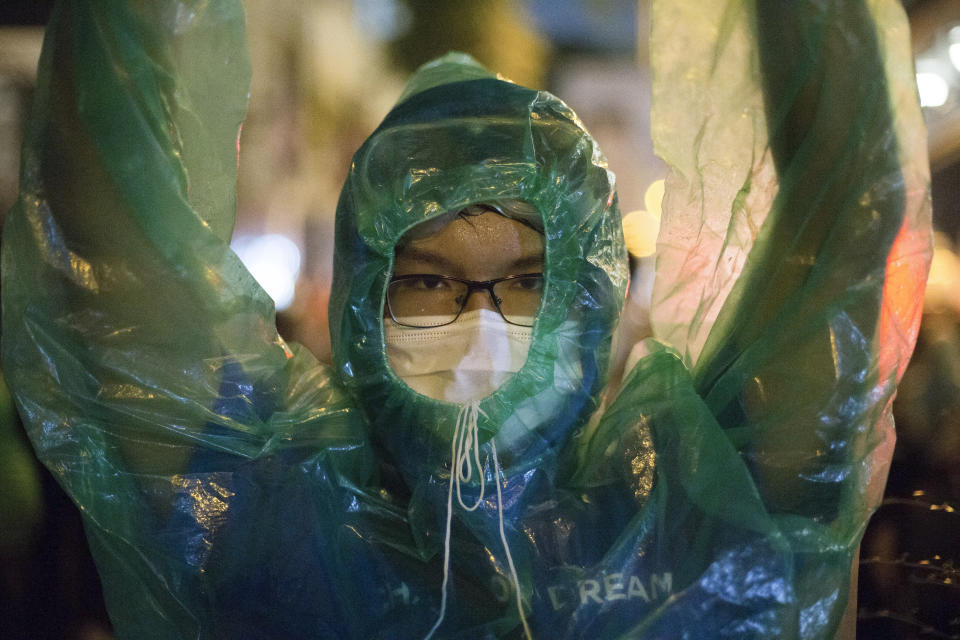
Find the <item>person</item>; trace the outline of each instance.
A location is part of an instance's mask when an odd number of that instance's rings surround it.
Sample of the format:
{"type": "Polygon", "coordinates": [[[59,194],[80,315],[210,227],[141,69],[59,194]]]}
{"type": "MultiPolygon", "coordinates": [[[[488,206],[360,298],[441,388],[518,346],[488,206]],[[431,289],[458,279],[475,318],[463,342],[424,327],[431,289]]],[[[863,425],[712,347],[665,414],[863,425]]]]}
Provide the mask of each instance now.
{"type": "MultiPolygon", "coordinates": [[[[499,79],[463,55],[443,56],[414,73],[398,103],[355,156],[338,204],[330,318],[334,363],[330,369],[276,335],[271,304],[229,250],[235,137],[245,95],[242,57],[243,28],[239,3],[224,0],[173,13],[164,3],[118,2],[63,2],[49,28],[36,110],[28,135],[22,196],[4,231],[4,364],[35,447],[82,509],[118,637],[274,638],[546,637],[825,638],[835,636],[847,601],[850,567],[889,454],[889,401],[915,335],[910,310],[922,285],[929,209],[924,206],[920,122],[896,3],[834,2],[807,7],[762,0],[743,13],[690,22],[685,12],[713,10],[682,0],[657,2],[654,45],[659,104],[706,94],[709,113],[698,130],[672,128],[676,114],[655,115],[660,149],[677,158],[665,209],[723,189],[732,247],[740,211],[764,208],[764,220],[744,245],[750,251],[714,314],[704,304],[691,321],[706,338],[649,342],[618,390],[605,388],[610,350],[628,279],[613,173],[573,112],[556,97],[499,79]],[[755,127],[746,180],[714,162],[714,127],[733,121],[755,127]],[[747,50],[744,77],[722,104],[710,102],[710,81],[747,50]],[[444,334],[478,367],[462,368],[444,334]],[[706,34],[707,60],[694,60],[698,34],[706,34]],[[759,97],[764,106],[751,112],[740,101],[759,97]]],[[[721,267],[693,279],[672,261],[677,248],[715,220],[676,214],[663,231],[662,293],[704,289],[721,267]]],[[[675,317],[687,307],[661,295],[675,317]]],[[[694,251],[681,266],[705,261],[694,251]]]]}

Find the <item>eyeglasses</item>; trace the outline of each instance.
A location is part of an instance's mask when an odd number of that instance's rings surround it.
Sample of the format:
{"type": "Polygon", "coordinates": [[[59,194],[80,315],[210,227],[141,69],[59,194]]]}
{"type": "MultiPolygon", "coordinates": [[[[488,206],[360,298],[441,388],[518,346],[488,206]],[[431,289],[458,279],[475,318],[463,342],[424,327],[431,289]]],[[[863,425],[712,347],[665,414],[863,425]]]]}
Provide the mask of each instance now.
{"type": "Polygon", "coordinates": [[[387,305],[390,316],[399,325],[418,328],[438,327],[455,322],[465,307],[471,294],[478,290],[486,290],[496,308],[507,323],[527,327],[532,326],[542,295],[544,278],[542,273],[531,273],[504,277],[486,281],[476,281],[432,274],[413,274],[392,277],[387,290],[387,305]]]}

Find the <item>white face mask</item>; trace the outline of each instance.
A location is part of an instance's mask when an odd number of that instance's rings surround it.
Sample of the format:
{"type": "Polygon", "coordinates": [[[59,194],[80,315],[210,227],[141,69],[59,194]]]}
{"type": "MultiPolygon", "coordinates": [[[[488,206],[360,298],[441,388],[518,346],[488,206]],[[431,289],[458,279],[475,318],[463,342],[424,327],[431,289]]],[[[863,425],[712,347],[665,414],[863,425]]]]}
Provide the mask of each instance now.
{"type": "Polygon", "coordinates": [[[421,329],[398,326],[388,318],[384,320],[387,352],[390,365],[399,378],[416,391],[431,398],[462,404],[487,397],[525,364],[533,328],[507,324],[497,311],[481,309],[462,314],[453,324],[429,329],[421,329]]]}

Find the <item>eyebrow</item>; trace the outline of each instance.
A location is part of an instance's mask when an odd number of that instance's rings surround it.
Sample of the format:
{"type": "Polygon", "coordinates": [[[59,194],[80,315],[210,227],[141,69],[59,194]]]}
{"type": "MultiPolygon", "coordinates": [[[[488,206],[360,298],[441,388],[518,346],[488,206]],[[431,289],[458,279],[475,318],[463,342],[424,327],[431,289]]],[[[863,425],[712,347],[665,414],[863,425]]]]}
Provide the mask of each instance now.
{"type": "Polygon", "coordinates": [[[519,272],[533,269],[542,270],[544,263],[544,259],[542,255],[537,254],[522,257],[511,264],[511,270],[519,272]]]}
{"type": "Polygon", "coordinates": [[[456,270],[458,266],[457,264],[445,257],[426,250],[416,248],[411,246],[403,247],[401,256],[398,252],[397,261],[415,261],[420,262],[434,266],[449,272],[456,270]]]}

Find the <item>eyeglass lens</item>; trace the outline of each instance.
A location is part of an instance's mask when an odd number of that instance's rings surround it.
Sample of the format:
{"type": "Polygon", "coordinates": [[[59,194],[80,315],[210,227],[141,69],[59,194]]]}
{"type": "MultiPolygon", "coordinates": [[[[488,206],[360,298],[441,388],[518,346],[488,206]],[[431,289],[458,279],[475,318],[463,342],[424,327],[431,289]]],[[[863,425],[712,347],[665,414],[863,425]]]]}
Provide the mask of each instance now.
{"type": "MultiPolygon", "coordinates": [[[[440,326],[454,321],[466,303],[470,287],[466,283],[440,276],[425,276],[392,281],[388,288],[388,302],[392,315],[399,323],[410,326],[425,327],[440,326]]],[[[539,306],[543,288],[543,279],[541,275],[531,275],[505,279],[493,285],[494,302],[507,322],[524,326],[530,326],[539,306]]],[[[473,295],[489,295],[486,291],[475,290],[473,295]]]]}

